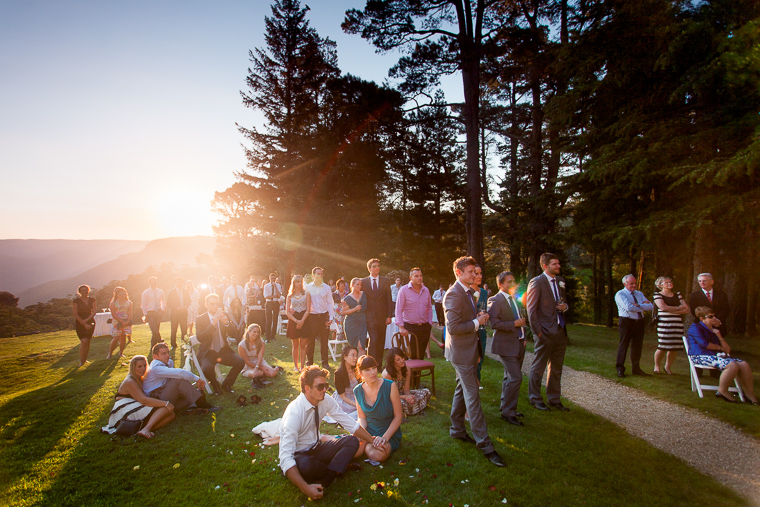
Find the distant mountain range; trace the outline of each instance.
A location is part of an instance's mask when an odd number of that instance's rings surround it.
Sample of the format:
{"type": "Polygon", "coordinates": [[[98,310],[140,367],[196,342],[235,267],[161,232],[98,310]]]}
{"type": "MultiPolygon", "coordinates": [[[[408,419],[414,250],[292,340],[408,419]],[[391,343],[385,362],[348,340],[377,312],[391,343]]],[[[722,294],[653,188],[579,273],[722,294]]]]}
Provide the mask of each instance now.
{"type": "Polygon", "coordinates": [[[198,255],[203,253],[212,255],[216,244],[216,238],[208,236],[166,238],[152,241],[96,240],[0,240],[0,290],[10,292],[19,297],[19,306],[22,307],[75,293],[77,286],[83,283],[98,288],[114,280],[126,279],[129,275],[143,273],[148,267],[170,262],[179,267],[184,265],[195,266],[198,255]]]}

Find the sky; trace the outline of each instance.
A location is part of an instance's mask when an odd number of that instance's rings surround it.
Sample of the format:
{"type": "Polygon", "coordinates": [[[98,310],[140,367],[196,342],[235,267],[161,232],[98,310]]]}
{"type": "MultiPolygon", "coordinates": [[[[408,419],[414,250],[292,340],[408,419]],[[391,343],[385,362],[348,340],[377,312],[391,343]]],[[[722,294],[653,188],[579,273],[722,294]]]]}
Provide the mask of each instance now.
{"type": "MultiPolygon", "coordinates": [[[[0,239],[154,239],[173,236],[210,235],[217,218],[210,210],[215,191],[222,191],[235,182],[234,172],[246,169],[241,136],[235,123],[248,127],[262,125],[261,116],[242,105],[240,95],[249,64],[248,50],[264,47],[264,17],[272,14],[269,0],[169,1],[70,1],[0,0],[0,215],[0,239]]],[[[336,40],[340,70],[382,83],[400,53],[377,54],[369,42],[340,30],[346,8],[363,8],[364,0],[307,0],[310,22],[320,35],[336,40]]],[[[445,88],[449,99],[457,100],[454,77],[445,88]]]]}

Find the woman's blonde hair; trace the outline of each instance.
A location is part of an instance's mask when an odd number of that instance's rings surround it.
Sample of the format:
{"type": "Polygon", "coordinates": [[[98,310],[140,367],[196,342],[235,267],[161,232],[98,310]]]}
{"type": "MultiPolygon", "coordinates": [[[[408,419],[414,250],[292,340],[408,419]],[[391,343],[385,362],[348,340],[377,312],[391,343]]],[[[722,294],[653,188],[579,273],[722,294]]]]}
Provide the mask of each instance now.
{"type": "Polygon", "coordinates": [[[663,284],[665,280],[673,280],[672,277],[666,276],[660,276],[655,280],[654,284],[655,286],[658,290],[662,290],[662,284],[663,284]]]}
{"type": "MultiPolygon", "coordinates": [[[[142,379],[135,374],[135,370],[138,362],[141,361],[145,362],[147,367],[147,360],[146,356],[142,355],[136,355],[129,361],[129,372],[127,376],[128,380],[130,378],[134,380],[142,387],[142,379]]],[[[147,368],[146,373],[147,375],[147,368]]]]}

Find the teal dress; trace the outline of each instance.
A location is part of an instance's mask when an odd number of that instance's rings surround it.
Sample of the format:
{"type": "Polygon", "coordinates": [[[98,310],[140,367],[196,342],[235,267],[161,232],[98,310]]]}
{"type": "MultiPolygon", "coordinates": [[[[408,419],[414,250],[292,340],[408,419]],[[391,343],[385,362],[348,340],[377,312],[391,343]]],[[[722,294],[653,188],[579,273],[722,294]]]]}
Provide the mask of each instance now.
{"type": "MultiPolygon", "coordinates": [[[[394,382],[388,379],[382,379],[383,381],[378,393],[377,399],[374,405],[370,406],[366,404],[364,392],[362,387],[363,383],[357,385],[354,389],[354,394],[357,402],[366,416],[368,433],[373,436],[381,436],[385,433],[392,422],[394,417],[393,405],[391,399],[391,389],[394,382]]],[[[396,450],[400,445],[402,434],[400,426],[391,438],[389,442],[392,452],[396,450]]]]}
{"type": "MultiPolygon", "coordinates": [[[[487,330],[482,324],[477,331],[481,346],[481,350],[482,354],[477,365],[477,377],[480,382],[481,379],[481,372],[486,353],[487,339],[487,330]]],[[[478,313],[487,311],[488,292],[484,289],[480,287],[477,305],[477,309],[478,313]]]]}

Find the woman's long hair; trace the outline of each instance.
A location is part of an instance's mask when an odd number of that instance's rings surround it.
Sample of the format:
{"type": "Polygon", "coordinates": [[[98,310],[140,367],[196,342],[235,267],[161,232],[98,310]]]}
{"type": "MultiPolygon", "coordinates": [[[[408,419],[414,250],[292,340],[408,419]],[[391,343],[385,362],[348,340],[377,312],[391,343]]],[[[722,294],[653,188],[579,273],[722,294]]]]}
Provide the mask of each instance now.
{"type": "Polygon", "coordinates": [[[338,380],[340,377],[342,383],[346,385],[350,383],[348,374],[349,368],[345,360],[348,354],[352,351],[358,351],[356,348],[346,344],[343,348],[341,356],[340,365],[335,373],[335,381],[337,386],[338,380]]]}
{"type": "Polygon", "coordinates": [[[117,298],[117,293],[121,291],[123,291],[125,295],[126,301],[130,301],[128,294],[125,288],[121,287],[122,286],[118,286],[114,288],[111,303],[110,301],[109,305],[115,303],[117,298]]]}
{"type": "MultiPolygon", "coordinates": [[[[388,352],[386,356],[386,368],[392,379],[396,380],[398,375],[398,371],[395,365],[395,356],[399,356],[403,357],[406,361],[408,359],[404,353],[401,349],[397,347],[392,347],[388,352]]],[[[402,378],[406,379],[407,373],[407,369],[406,364],[400,371],[402,378]]]]}
{"type": "Polygon", "coordinates": [[[252,349],[252,344],[250,338],[254,329],[258,329],[259,333],[258,342],[261,342],[261,328],[258,323],[253,323],[248,325],[243,336],[243,339],[248,349],[252,349]]]}
{"type": "MultiPolygon", "coordinates": [[[[129,361],[129,369],[128,374],[126,378],[135,380],[142,388],[142,378],[138,377],[135,373],[135,369],[138,362],[142,361],[146,363],[146,366],[148,365],[146,356],[142,355],[136,355],[129,361]]],[[[146,375],[147,375],[148,370],[146,367],[146,375]]]]}
{"type": "Polygon", "coordinates": [[[357,361],[357,365],[355,371],[356,379],[363,383],[363,377],[361,373],[362,371],[377,367],[377,363],[375,359],[371,356],[366,355],[362,355],[357,361]]]}
{"type": "Polygon", "coordinates": [[[290,287],[288,292],[288,296],[290,296],[294,295],[294,286],[296,281],[299,280],[301,281],[300,290],[300,294],[295,294],[297,295],[304,294],[305,290],[303,284],[303,276],[297,274],[292,277],[290,287]]]}

